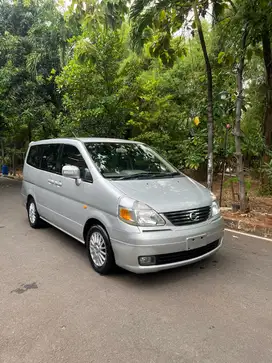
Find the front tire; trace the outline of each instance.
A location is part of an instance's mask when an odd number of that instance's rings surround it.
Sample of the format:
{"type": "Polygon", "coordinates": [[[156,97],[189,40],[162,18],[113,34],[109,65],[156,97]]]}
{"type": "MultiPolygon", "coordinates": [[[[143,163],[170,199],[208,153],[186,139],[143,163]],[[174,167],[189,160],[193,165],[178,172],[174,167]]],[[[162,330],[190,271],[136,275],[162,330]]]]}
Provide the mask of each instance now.
{"type": "Polygon", "coordinates": [[[112,272],[115,266],[115,262],[114,255],[110,241],[109,237],[103,227],[99,225],[96,225],[91,227],[87,234],[86,245],[90,262],[94,270],[98,273],[102,275],[106,275],[112,272]]]}
{"type": "Polygon", "coordinates": [[[28,217],[29,223],[32,228],[37,229],[42,227],[43,223],[41,219],[37,210],[36,204],[33,198],[31,198],[28,202],[27,207],[28,217]]]}

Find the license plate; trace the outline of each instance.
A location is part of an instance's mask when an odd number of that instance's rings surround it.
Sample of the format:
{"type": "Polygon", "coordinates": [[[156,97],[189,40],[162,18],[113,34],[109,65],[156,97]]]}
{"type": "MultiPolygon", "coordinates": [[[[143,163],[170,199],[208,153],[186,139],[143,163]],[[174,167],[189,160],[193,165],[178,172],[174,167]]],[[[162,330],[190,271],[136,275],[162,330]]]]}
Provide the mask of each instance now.
{"type": "Polygon", "coordinates": [[[187,239],[187,249],[190,250],[198,248],[206,245],[207,243],[207,235],[205,234],[196,236],[188,238],[187,239]]]}

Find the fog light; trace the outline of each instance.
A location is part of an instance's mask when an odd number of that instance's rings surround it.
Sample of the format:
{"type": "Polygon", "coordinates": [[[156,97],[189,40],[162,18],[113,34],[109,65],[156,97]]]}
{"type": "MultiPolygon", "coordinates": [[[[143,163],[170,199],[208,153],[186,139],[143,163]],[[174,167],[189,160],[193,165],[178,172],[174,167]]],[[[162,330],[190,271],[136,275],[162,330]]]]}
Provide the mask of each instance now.
{"type": "Polygon", "coordinates": [[[142,256],[140,257],[139,258],[139,264],[143,266],[154,265],[156,262],[155,256],[142,256]]]}

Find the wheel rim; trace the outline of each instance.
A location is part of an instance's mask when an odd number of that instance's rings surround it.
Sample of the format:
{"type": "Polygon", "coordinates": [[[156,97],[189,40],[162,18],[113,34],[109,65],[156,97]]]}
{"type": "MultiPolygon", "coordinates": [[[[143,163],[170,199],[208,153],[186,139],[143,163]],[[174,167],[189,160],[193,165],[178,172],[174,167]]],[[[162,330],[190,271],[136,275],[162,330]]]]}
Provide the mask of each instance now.
{"type": "Polygon", "coordinates": [[[99,267],[103,266],[106,260],[106,244],[104,238],[100,232],[93,232],[90,238],[90,242],[89,246],[91,257],[95,265],[99,267]]]}
{"type": "Polygon", "coordinates": [[[35,204],[32,202],[29,207],[29,218],[31,223],[34,224],[36,220],[36,211],[35,204]]]}

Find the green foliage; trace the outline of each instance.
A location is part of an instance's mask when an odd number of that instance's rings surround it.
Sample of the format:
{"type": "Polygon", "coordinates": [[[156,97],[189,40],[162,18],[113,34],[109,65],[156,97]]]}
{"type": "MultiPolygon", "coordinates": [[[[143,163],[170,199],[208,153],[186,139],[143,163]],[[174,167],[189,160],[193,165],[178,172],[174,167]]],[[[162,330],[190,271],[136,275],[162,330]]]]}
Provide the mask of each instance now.
{"type": "Polygon", "coordinates": [[[259,191],[260,193],[260,195],[271,195],[272,193],[272,153],[271,151],[267,151],[267,154],[270,159],[270,160],[263,163],[260,168],[260,173],[262,177],[262,178],[265,182],[266,183],[262,183],[259,191]]]}
{"type": "MultiPolygon", "coordinates": [[[[229,187],[231,184],[238,185],[239,181],[238,177],[234,176],[234,177],[229,178],[224,182],[224,186],[227,187],[229,187]]],[[[247,194],[250,190],[252,186],[252,183],[250,179],[245,179],[245,186],[246,192],[247,194]]]]}
{"type": "MultiPolygon", "coordinates": [[[[123,0],[81,1],[74,0],[64,14],[65,2],[57,3],[53,0],[31,1],[16,1],[2,0],[0,4],[0,138],[5,145],[6,159],[16,151],[19,158],[30,140],[61,136],[90,136],[121,137],[139,140],[153,146],[179,168],[199,169],[207,163],[207,85],[205,65],[195,23],[189,21],[192,7],[192,1],[158,1],[155,9],[151,1],[134,1],[131,8],[123,0]],[[194,124],[195,117],[199,118],[200,124],[194,124]]],[[[243,27],[248,23],[249,33],[246,60],[242,122],[242,149],[246,162],[250,165],[254,160],[262,157],[265,150],[263,132],[263,121],[266,104],[267,79],[263,61],[262,36],[265,24],[271,41],[271,7],[267,1],[218,0],[214,1],[199,0],[196,5],[202,18],[202,26],[213,73],[213,101],[215,170],[219,170],[225,157],[234,158],[235,146],[232,132],[235,122],[237,64],[240,58],[240,40],[243,27]],[[203,20],[207,14],[209,2],[213,7],[213,23],[203,20]],[[232,125],[228,134],[228,146],[224,149],[226,124],[232,125]]],[[[271,165],[267,163],[264,167],[269,178],[271,165]]]]}
{"type": "Polygon", "coordinates": [[[62,130],[62,134],[71,136],[71,129],[77,134],[84,135],[111,136],[120,137],[124,135],[125,127],[129,114],[124,103],[126,103],[125,97],[122,93],[122,79],[119,74],[120,65],[127,55],[125,29],[114,30],[105,31],[101,33],[93,32],[85,32],[74,41],[74,56],[64,68],[62,74],[56,78],[59,89],[63,92],[63,111],[59,118],[59,122],[62,130]]]}
{"type": "Polygon", "coordinates": [[[0,107],[1,129],[0,136],[7,154],[13,153],[17,150],[24,150],[30,140],[57,136],[58,132],[56,122],[56,117],[61,107],[60,95],[56,89],[54,76],[51,71],[53,67],[57,75],[61,70],[61,65],[64,60],[66,28],[62,16],[58,11],[53,0],[45,0],[38,3],[32,1],[26,2],[20,1],[12,2],[3,0],[0,4],[0,107]]]}

